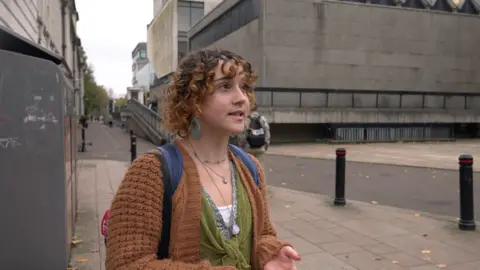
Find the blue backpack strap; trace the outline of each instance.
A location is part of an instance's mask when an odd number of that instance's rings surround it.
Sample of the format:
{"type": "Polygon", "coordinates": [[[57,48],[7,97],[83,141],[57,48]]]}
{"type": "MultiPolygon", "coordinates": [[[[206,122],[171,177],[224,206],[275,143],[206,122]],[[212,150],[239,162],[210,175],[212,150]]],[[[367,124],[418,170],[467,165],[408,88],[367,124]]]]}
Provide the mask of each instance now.
{"type": "Polygon", "coordinates": [[[171,229],[172,199],[173,195],[182,177],[183,165],[183,160],[179,150],[175,144],[167,144],[157,148],[163,154],[152,153],[160,160],[161,164],[162,178],[164,186],[163,208],[162,217],[162,232],[157,251],[157,259],[165,259],[169,257],[170,227],[171,229]]]}
{"type": "Polygon", "coordinates": [[[259,177],[257,168],[255,163],[253,160],[250,155],[241,148],[235,145],[231,144],[229,144],[229,146],[232,151],[243,163],[248,169],[250,172],[257,186],[259,186],[259,177]]]}

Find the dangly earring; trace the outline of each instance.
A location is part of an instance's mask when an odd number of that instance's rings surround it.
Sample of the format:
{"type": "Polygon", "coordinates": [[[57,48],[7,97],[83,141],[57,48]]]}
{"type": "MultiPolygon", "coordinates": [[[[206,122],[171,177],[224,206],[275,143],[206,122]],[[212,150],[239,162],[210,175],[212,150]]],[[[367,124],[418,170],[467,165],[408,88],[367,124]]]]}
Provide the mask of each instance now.
{"type": "Polygon", "coordinates": [[[200,124],[197,118],[195,117],[194,116],[190,122],[189,128],[190,134],[192,138],[196,139],[200,138],[200,124]]]}

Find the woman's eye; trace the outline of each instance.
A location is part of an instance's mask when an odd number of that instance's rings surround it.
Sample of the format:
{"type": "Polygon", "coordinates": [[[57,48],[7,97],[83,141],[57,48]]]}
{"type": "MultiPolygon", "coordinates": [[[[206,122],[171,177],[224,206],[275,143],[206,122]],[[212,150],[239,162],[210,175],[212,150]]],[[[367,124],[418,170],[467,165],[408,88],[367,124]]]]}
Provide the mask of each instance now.
{"type": "Polygon", "coordinates": [[[230,85],[228,84],[223,84],[218,87],[222,90],[226,90],[230,89],[230,85]]]}
{"type": "Polygon", "coordinates": [[[242,85],[242,90],[247,91],[248,91],[252,88],[247,84],[243,84],[245,85],[242,85]]]}

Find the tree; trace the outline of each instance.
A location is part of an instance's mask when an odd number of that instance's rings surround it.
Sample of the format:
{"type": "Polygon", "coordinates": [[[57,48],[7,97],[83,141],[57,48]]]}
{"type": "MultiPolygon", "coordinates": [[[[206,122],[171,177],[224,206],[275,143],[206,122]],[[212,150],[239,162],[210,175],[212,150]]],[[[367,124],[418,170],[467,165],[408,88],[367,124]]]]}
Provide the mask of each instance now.
{"type": "Polygon", "coordinates": [[[94,69],[92,64],[87,64],[87,67],[84,73],[84,85],[85,91],[84,96],[85,114],[88,115],[96,114],[97,115],[101,115],[103,110],[105,110],[108,105],[108,95],[106,89],[102,85],[98,85],[95,79],[94,74],[94,69]]]}
{"type": "Polygon", "coordinates": [[[127,98],[117,98],[115,101],[115,107],[118,109],[122,107],[122,106],[127,104],[128,101],[127,98]]]}

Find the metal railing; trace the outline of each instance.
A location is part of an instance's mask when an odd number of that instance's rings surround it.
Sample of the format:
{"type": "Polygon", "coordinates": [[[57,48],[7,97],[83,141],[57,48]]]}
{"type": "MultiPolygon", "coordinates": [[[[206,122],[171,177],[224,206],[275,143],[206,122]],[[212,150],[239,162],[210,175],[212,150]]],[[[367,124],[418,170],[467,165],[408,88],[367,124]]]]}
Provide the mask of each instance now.
{"type": "Polygon", "coordinates": [[[134,99],[130,99],[127,104],[126,109],[134,113],[144,121],[148,124],[148,126],[154,130],[161,135],[160,129],[161,127],[162,120],[160,116],[158,114],[139,102],[139,101],[134,99]]]}

